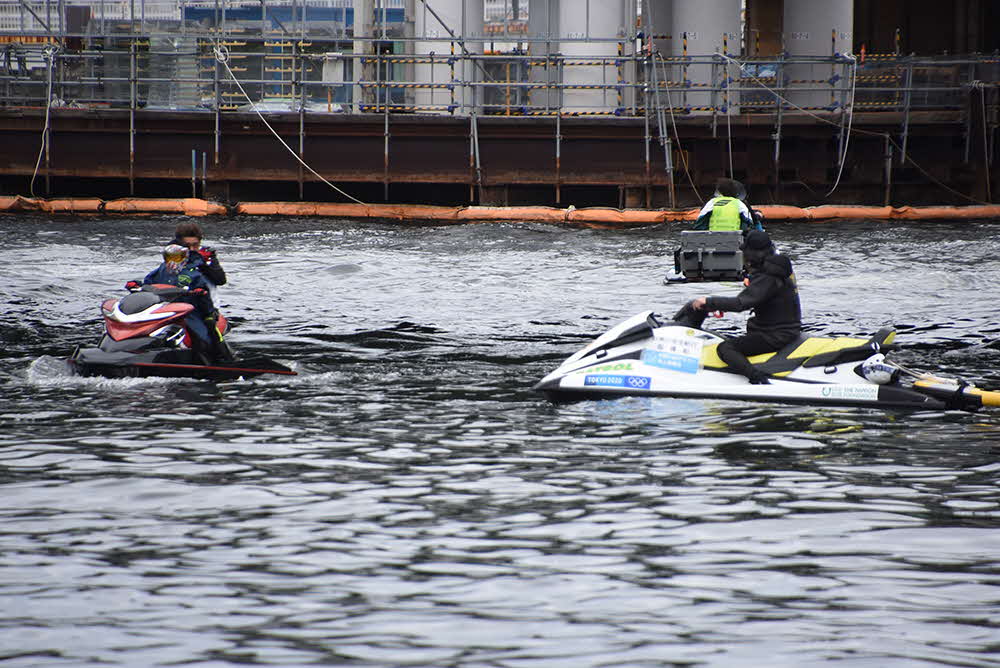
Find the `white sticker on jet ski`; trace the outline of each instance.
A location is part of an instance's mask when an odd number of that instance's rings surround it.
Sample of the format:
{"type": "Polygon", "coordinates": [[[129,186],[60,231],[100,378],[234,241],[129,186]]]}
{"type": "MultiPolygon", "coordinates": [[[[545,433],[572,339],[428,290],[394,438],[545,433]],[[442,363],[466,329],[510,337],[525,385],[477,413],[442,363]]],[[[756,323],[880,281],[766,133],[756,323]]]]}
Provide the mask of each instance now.
{"type": "Polygon", "coordinates": [[[605,374],[600,374],[598,375],[588,375],[584,377],[584,386],[594,386],[617,387],[631,389],[650,389],[651,378],[643,376],[605,374]]]}
{"type": "Polygon", "coordinates": [[[642,351],[641,361],[649,365],[670,370],[694,374],[698,373],[701,363],[701,355],[704,342],[700,339],[690,336],[655,336],[650,346],[642,351]]]}
{"type": "Polygon", "coordinates": [[[824,398],[855,401],[877,401],[878,397],[878,385],[830,385],[822,387],[821,393],[824,398]]]}

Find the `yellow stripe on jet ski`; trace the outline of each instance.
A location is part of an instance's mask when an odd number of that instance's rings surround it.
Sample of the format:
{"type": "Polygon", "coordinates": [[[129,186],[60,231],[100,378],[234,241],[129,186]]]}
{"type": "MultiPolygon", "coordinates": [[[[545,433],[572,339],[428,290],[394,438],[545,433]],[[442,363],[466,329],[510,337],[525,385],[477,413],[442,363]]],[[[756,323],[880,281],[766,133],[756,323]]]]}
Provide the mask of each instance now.
{"type": "MultiPolygon", "coordinates": [[[[719,369],[727,367],[726,363],[721,360],[717,353],[718,343],[712,345],[704,346],[702,350],[701,362],[704,368],[717,368],[719,369]]],[[[772,352],[754,356],[748,358],[752,363],[756,364],[764,362],[773,357],[776,353],[772,352]]]]}
{"type": "MultiPolygon", "coordinates": [[[[788,354],[784,359],[793,360],[807,360],[816,356],[856,348],[870,349],[873,338],[839,337],[835,338],[815,337],[809,337],[788,354]]],[[[717,344],[703,347],[701,361],[703,367],[708,368],[721,369],[727,366],[719,357],[717,353],[717,344]]],[[[779,353],[773,352],[749,357],[752,364],[761,364],[770,360],[782,359],[775,356],[779,353]]],[[[894,330],[882,339],[877,341],[881,345],[889,345],[895,337],[894,330]]],[[[771,375],[787,375],[791,370],[775,372],[771,375]]]]}
{"type": "Polygon", "coordinates": [[[954,380],[942,379],[931,376],[927,376],[916,380],[913,384],[914,388],[938,398],[947,399],[960,397],[967,402],[979,406],[1000,407],[1000,392],[980,389],[972,385],[961,385],[954,380]]]}
{"type": "Polygon", "coordinates": [[[966,392],[977,395],[980,397],[983,406],[1000,407],[1000,392],[994,391],[988,391],[975,389],[971,389],[966,392]]]}
{"type": "Polygon", "coordinates": [[[869,343],[869,339],[850,338],[846,337],[830,339],[831,338],[810,337],[787,356],[789,359],[806,358],[810,358],[816,355],[826,353],[852,348],[864,346],[869,343]]]}

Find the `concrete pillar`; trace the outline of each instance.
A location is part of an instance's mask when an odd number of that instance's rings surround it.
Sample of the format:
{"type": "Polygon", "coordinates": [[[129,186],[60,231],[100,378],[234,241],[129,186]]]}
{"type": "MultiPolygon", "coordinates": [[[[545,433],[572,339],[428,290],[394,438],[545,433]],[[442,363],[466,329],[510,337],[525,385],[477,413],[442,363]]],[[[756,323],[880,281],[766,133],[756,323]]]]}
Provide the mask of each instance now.
{"type": "Polygon", "coordinates": [[[353,43],[352,70],[352,80],[355,84],[352,93],[352,113],[361,113],[363,104],[373,104],[375,100],[375,91],[370,88],[363,88],[356,83],[363,80],[370,81],[374,79],[375,68],[374,64],[363,64],[361,60],[371,57],[374,53],[374,43],[370,40],[374,35],[374,0],[353,0],[354,18],[353,33],[356,38],[362,37],[367,39],[356,39],[353,43]]]}
{"type": "MultiPolygon", "coordinates": [[[[739,102],[736,92],[717,92],[713,95],[710,89],[721,85],[727,73],[734,78],[738,73],[736,66],[713,65],[714,54],[724,54],[738,57],[740,53],[741,33],[740,0],[715,0],[708,2],[701,0],[674,0],[671,24],[674,37],[670,42],[674,57],[687,55],[697,61],[680,66],[679,79],[685,83],[682,99],[684,105],[692,108],[692,113],[712,113],[712,106],[721,112],[725,106],[734,113],[738,107],[739,102]]],[[[675,99],[674,106],[680,106],[675,99]]]]}
{"type": "MultiPolygon", "coordinates": [[[[853,43],[853,0],[796,0],[785,2],[783,19],[785,48],[791,59],[796,57],[813,58],[830,58],[836,55],[851,52],[853,43]]],[[[841,90],[845,87],[843,82],[835,86],[825,82],[838,75],[843,76],[848,70],[844,66],[818,62],[789,65],[785,68],[785,79],[788,84],[787,99],[797,106],[809,109],[838,109],[841,102],[841,90]]]]}
{"type": "Polygon", "coordinates": [[[435,63],[417,63],[414,68],[415,81],[422,84],[449,84],[454,88],[418,88],[414,97],[417,107],[431,107],[421,111],[425,113],[455,113],[468,115],[475,104],[477,108],[482,105],[482,91],[474,91],[473,83],[482,80],[481,66],[462,54],[482,55],[483,49],[484,0],[416,0],[414,10],[414,52],[417,59],[434,53],[435,63]],[[449,62],[453,54],[456,60],[449,62]]]}

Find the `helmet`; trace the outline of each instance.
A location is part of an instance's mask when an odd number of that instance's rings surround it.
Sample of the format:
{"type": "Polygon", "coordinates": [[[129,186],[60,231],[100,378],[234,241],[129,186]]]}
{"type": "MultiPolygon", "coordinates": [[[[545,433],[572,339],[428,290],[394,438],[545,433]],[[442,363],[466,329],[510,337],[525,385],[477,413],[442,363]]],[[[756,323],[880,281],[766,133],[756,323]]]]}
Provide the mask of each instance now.
{"type": "Polygon", "coordinates": [[[765,231],[758,230],[752,230],[746,236],[739,247],[743,251],[744,263],[751,267],[757,267],[761,266],[765,258],[775,253],[775,249],[773,243],[765,231]]]}
{"type": "Polygon", "coordinates": [[[896,381],[900,374],[900,370],[886,362],[883,354],[879,353],[871,356],[861,365],[861,375],[871,382],[880,385],[888,384],[896,381]]]}
{"type": "Polygon", "coordinates": [[[747,196],[746,188],[742,183],[736,180],[727,178],[719,178],[716,184],[716,196],[734,197],[741,200],[745,200],[747,196]]]}
{"type": "Polygon", "coordinates": [[[773,248],[773,243],[767,233],[761,230],[751,230],[746,236],[740,246],[741,250],[757,250],[761,251],[773,248]]]}
{"type": "Polygon", "coordinates": [[[163,256],[167,269],[172,273],[178,273],[188,257],[189,250],[185,247],[177,244],[170,244],[163,249],[163,256]]]}

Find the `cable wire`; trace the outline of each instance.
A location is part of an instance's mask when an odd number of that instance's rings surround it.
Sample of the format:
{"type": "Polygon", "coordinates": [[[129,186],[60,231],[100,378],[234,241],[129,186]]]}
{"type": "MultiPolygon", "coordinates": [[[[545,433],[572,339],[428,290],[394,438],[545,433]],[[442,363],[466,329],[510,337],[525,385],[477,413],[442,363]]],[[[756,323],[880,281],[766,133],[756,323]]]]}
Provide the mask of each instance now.
{"type": "Polygon", "coordinates": [[[850,102],[846,109],[847,117],[847,129],[844,138],[844,146],[839,158],[839,165],[836,179],[834,185],[825,195],[827,198],[836,190],[839,185],[846,160],[850,140],[852,125],[856,90],[857,70],[857,58],[852,54],[847,54],[847,57],[851,59],[853,65],[852,72],[852,81],[850,102]]]}
{"type": "MultiPolygon", "coordinates": [[[[688,180],[698,200],[703,199],[694,182],[690,172],[686,155],[681,146],[680,138],[673,110],[673,106],[670,95],[669,82],[664,78],[664,87],[667,97],[668,109],[670,112],[670,116],[675,138],[682,163],[688,180]]],[[[664,63],[662,54],[657,51],[654,55],[659,59],[664,68],[666,67],[664,63]]]]}
{"type": "Polygon", "coordinates": [[[260,119],[270,131],[298,162],[321,181],[337,192],[351,200],[363,206],[368,206],[364,202],[352,196],[330,182],[308,165],[280,136],[266,120],[253,101],[248,95],[228,65],[229,56],[228,49],[223,45],[214,47],[215,59],[226,67],[227,72],[260,119]]]}
{"type": "Polygon", "coordinates": [[[29,186],[29,190],[32,197],[35,198],[34,185],[39,170],[42,157],[48,145],[50,129],[50,112],[52,104],[52,91],[53,71],[56,49],[52,47],[48,47],[43,51],[48,64],[47,89],[46,110],[41,143],[36,163],[29,186]]]}
{"type": "MultiPolygon", "coordinates": [[[[802,108],[796,105],[776,91],[768,86],[758,78],[744,69],[743,63],[722,54],[717,54],[736,63],[745,74],[759,85],[784,103],[822,122],[840,128],[839,124],[802,108]]],[[[977,204],[985,205],[989,203],[957,191],[934,177],[916,162],[908,153],[905,159],[925,177],[931,182],[943,189],[961,198],[977,204]]],[[[887,138],[890,144],[902,152],[902,148],[896,140],[885,133],[857,129],[853,129],[849,132],[859,135],[887,138]]]]}

